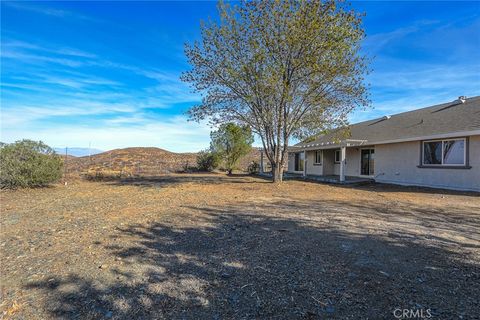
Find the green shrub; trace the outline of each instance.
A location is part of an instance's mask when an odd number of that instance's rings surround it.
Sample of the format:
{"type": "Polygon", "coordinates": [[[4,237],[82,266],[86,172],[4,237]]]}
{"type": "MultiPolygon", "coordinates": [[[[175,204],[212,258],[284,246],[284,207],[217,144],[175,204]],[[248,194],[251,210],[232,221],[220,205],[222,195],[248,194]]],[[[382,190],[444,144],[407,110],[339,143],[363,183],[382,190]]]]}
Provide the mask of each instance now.
{"type": "Polygon", "coordinates": [[[84,173],[82,175],[84,179],[92,181],[112,181],[124,179],[129,178],[134,176],[132,170],[124,170],[126,169],[118,170],[114,170],[106,168],[90,168],[84,173]]]}
{"type": "Polygon", "coordinates": [[[217,131],[211,132],[211,143],[210,150],[218,154],[223,161],[223,164],[228,174],[232,174],[233,170],[237,169],[237,165],[240,159],[246,155],[251,151],[251,146],[254,141],[254,137],[249,126],[240,126],[234,123],[226,123],[221,125],[217,131]]]}
{"type": "Polygon", "coordinates": [[[258,162],[254,161],[252,161],[247,168],[247,172],[250,174],[255,174],[259,173],[260,169],[260,166],[258,162]]]}
{"type": "Polygon", "coordinates": [[[217,168],[220,165],[221,159],[220,155],[218,153],[212,152],[208,150],[203,150],[205,151],[200,151],[197,156],[197,164],[198,170],[203,171],[212,171],[217,168]]]}
{"type": "Polygon", "coordinates": [[[187,160],[183,165],[181,170],[176,171],[182,173],[189,173],[198,171],[198,167],[195,166],[190,164],[187,160]]]}
{"type": "Polygon", "coordinates": [[[23,140],[10,144],[0,144],[0,187],[5,188],[32,187],[45,186],[60,179],[62,175],[63,162],[61,158],[55,153],[53,149],[43,143],[30,140],[23,140]]]}

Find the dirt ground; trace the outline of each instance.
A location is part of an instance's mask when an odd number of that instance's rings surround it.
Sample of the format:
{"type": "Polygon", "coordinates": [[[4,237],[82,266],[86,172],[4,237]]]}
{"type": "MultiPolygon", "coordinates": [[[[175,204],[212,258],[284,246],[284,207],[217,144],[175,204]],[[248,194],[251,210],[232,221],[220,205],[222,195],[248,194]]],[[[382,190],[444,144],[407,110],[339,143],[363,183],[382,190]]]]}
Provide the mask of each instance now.
{"type": "Polygon", "coordinates": [[[346,187],[298,181],[288,181],[278,187],[262,179],[245,176],[228,177],[224,175],[179,174],[164,177],[116,182],[77,182],[49,188],[1,192],[1,317],[19,319],[199,319],[303,318],[308,319],[394,319],[395,309],[418,310],[434,319],[478,319],[480,312],[480,200],[479,195],[382,185],[346,187]]]}

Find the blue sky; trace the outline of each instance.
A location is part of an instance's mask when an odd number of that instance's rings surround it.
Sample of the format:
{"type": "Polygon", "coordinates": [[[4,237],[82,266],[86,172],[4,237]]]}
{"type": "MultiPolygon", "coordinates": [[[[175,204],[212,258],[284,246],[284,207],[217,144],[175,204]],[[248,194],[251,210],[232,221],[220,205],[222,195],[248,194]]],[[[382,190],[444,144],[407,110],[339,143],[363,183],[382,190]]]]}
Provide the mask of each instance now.
{"type": "MultiPolygon", "coordinates": [[[[1,142],[11,142],[24,138],[42,140],[53,147],[91,147],[104,150],[133,146],[155,146],[179,152],[199,150],[208,147],[210,127],[188,121],[183,113],[200,99],[179,78],[180,73],[189,68],[183,53],[183,44],[199,38],[199,20],[216,16],[216,2],[93,2],[1,2],[1,142]]],[[[480,2],[370,2],[352,2],[354,9],[367,12],[363,23],[367,34],[363,51],[373,57],[373,72],[367,79],[370,84],[373,109],[353,113],[350,121],[355,122],[453,100],[460,95],[472,96],[480,95],[480,2]]]]}

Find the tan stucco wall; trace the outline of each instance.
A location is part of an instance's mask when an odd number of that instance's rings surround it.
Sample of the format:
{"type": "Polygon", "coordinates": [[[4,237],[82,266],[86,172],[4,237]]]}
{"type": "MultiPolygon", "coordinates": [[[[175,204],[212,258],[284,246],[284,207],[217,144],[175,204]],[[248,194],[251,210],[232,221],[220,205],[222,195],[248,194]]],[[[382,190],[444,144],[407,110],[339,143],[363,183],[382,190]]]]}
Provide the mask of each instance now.
{"type": "Polygon", "coordinates": [[[375,174],[377,182],[424,186],[453,189],[480,191],[480,135],[470,137],[469,148],[469,165],[473,168],[465,169],[418,168],[420,160],[420,141],[378,145],[375,146],[375,174]]]}
{"type": "MultiPolygon", "coordinates": [[[[375,173],[374,178],[378,182],[432,187],[463,190],[480,191],[480,135],[469,137],[469,161],[470,169],[418,168],[420,160],[420,141],[375,145],[375,173]]],[[[340,165],[334,163],[334,149],[323,150],[323,161],[321,166],[314,166],[314,151],[307,151],[307,174],[312,175],[339,175],[339,171],[340,165]]],[[[361,147],[347,148],[346,159],[346,176],[360,176],[360,165],[361,147]]],[[[294,158],[293,153],[289,156],[288,169],[290,172],[294,172],[294,158]]]]}
{"type": "MultiPolygon", "coordinates": [[[[348,176],[358,176],[360,173],[360,148],[346,148],[346,165],[345,174],[348,176]]],[[[330,165],[327,171],[327,174],[340,175],[340,163],[334,163],[334,154],[335,150],[327,150],[324,154],[328,153],[328,161],[330,165]]]]}
{"type": "MultiPolygon", "coordinates": [[[[323,158],[322,165],[314,165],[315,157],[315,151],[307,151],[306,155],[307,159],[306,168],[307,166],[307,175],[339,175],[340,167],[340,163],[334,163],[334,149],[323,150],[323,158]]],[[[356,176],[360,174],[360,149],[356,148],[347,148],[346,159],[346,175],[351,176],[356,176]]],[[[292,152],[289,157],[288,167],[288,171],[294,172],[294,155],[292,152]]]]}
{"type": "Polygon", "coordinates": [[[322,175],[323,173],[323,164],[321,165],[314,164],[315,162],[315,151],[307,151],[307,174],[312,175],[322,175]]]}
{"type": "MultiPolygon", "coordinates": [[[[306,154],[306,164],[307,174],[312,175],[322,175],[323,170],[321,165],[314,165],[315,158],[315,152],[313,151],[307,151],[306,154]]],[[[303,173],[303,171],[294,171],[295,159],[294,153],[289,153],[288,164],[288,171],[294,173],[303,173]]]]}
{"type": "MultiPolygon", "coordinates": [[[[349,176],[356,176],[360,175],[360,157],[361,151],[360,153],[360,148],[347,148],[346,151],[346,175],[349,176]]],[[[340,164],[335,164],[338,168],[338,175],[340,171],[340,164]]]]}

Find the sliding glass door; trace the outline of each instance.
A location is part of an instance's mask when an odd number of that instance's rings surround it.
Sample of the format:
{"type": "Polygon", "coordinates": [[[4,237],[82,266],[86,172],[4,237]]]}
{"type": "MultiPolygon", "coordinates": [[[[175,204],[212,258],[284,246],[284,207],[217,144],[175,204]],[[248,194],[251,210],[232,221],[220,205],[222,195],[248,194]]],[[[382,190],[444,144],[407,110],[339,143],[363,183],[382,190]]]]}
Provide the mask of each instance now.
{"type": "Polygon", "coordinates": [[[361,175],[367,175],[369,176],[374,175],[374,149],[362,149],[361,152],[361,175]]]}
{"type": "Polygon", "coordinates": [[[303,171],[304,169],[304,153],[302,152],[298,153],[295,153],[295,157],[294,170],[297,171],[303,171]]]}

